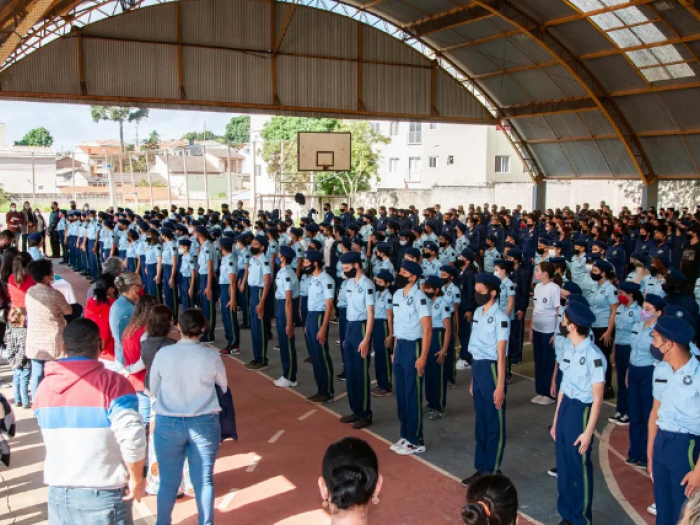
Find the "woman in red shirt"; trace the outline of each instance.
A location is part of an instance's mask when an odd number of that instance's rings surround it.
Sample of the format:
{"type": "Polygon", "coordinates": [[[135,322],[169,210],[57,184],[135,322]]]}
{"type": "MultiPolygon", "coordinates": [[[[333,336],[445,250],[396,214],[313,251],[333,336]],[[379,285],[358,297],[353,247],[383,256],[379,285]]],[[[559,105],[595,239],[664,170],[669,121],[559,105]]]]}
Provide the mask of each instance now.
{"type": "Polygon", "coordinates": [[[31,256],[26,252],[21,252],[15,258],[13,262],[13,272],[8,281],[8,289],[12,306],[20,308],[26,308],[26,293],[28,289],[36,284],[28,273],[27,269],[28,265],[32,260],[31,256]]]}
{"type": "Polygon", "coordinates": [[[158,299],[152,295],[143,295],[138,301],[129,322],[122,335],[122,343],[124,358],[124,368],[123,373],[135,389],[139,402],[139,411],[143,417],[145,425],[150,423],[151,404],[149,396],[145,392],[145,385],[146,367],[141,357],[141,340],[146,338],[145,331],[149,315],[153,307],[158,306],[158,299]]]}
{"type": "Polygon", "coordinates": [[[106,273],[101,275],[95,283],[93,290],[93,296],[89,298],[86,304],[84,314],[85,318],[92,320],[98,325],[103,345],[100,360],[110,370],[117,370],[114,364],[115,358],[114,345],[114,341],[109,324],[109,315],[111,307],[115,300],[116,289],[114,276],[106,273]]]}

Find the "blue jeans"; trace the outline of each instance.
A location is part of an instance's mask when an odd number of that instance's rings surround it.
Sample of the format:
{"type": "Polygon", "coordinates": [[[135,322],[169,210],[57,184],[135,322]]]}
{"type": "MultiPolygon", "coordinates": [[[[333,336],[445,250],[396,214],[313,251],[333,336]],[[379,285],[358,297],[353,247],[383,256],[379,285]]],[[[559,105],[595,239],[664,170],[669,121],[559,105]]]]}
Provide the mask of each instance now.
{"type": "Polygon", "coordinates": [[[14,399],[17,404],[27,405],[29,402],[28,388],[29,384],[29,380],[31,372],[31,368],[18,368],[13,370],[13,395],[14,399]]]}
{"type": "Polygon", "coordinates": [[[215,499],[213,481],[213,471],[217,453],[220,445],[221,433],[219,414],[215,413],[193,417],[169,417],[156,414],[154,436],[154,445],[160,473],[160,486],[157,497],[157,525],[171,525],[172,513],[181,482],[185,458],[188,458],[191,481],[194,487],[200,525],[214,524],[214,505],[215,499]]]}
{"type": "Polygon", "coordinates": [[[118,489],[104,489],[76,488],[50,486],[48,500],[48,525],[133,525],[132,501],[122,501],[126,493],[126,488],[118,489]]]}
{"type": "Polygon", "coordinates": [[[31,378],[30,387],[32,398],[35,396],[40,382],[44,379],[44,367],[45,361],[32,359],[31,362],[31,378]]]}

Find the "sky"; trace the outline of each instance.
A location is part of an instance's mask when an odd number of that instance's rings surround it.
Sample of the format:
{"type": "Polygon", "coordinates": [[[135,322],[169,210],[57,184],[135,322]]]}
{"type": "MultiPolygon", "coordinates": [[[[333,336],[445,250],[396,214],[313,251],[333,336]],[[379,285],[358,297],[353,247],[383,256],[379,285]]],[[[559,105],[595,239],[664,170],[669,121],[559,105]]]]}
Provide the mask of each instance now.
{"type": "MultiPolygon", "coordinates": [[[[41,127],[47,128],[54,138],[53,148],[58,151],[72,150],[76,144],[87,141],[119,138],[118,124],[109,122],[93,123],[90,114],[90,107],[86,105],[74,105],[26,102],[0,101],[0,122],[5,124],[6,144],[11,145],[22,139],[25,133],[34,128],[41,127]]],[[[162,139],[178,138],[190,131],[202,131],[205,127],[217,134],[223,134],[226,125],[235,113],[204,112],[151,109],[149,118],[141,123],[138,132],[141,140],[145,140],[153,130],[157,130],[162,139]]],[[[129,142],[135,141],[136,127],[131,124],[125,124],[125,140],[129,142]]]]}

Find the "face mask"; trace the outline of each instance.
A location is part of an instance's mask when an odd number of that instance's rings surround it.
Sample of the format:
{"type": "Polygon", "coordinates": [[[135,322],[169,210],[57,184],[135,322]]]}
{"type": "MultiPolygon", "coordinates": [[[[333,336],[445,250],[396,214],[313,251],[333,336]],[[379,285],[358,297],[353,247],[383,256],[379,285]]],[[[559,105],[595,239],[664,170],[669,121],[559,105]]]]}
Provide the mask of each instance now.
{"type": "Polygon", "coordinates": [[[555,257],[557,256],[555,250],[550,250],[552,249],[548,250],[548,257],[551,258],[555,257]]]}
{"type": "Polygon", "coordinates": [[[12,212],[15,212],[16,211],[16,207],[12,206],[11,209],[12,212]]]}
{"type": "Polygon", "coordinates": [[[494,271],[494,275],[500,279],[503,280],[505,276],[505,272],[503,271],[494,271]]]}
{"type": "Polygon", "coordinates": [[[618,296],[619,303],[624,306],[628,306],[630,304],[630,300],[629,296],[620,296],[622,295],[618,296]]]}
{"type": "Polygon", "coordinates": [[[603,277],[603,275],[601,274],[591,274],[591,279],[595,281],[600,281],[603,277]]]}
{"type": "Polygon", "coordinates": [[[178,253],[181,255],[185,254],[185,248],[183,247],[178,247],[178,253]]]}
{"type": "Polygon", "coordinates": [[[445,248],[447,245],[447,243],[445,242],[440,242],[439,245],[440,247],[445,248]]]}
{"type": "Polygon", "coordinates": [[[455,263],[455,265],[457,268],[461,268],[465,265],[465,261],[461,259],[457,259],[455,263]]]}
{"type": "Polygon", "coordinates": [[[567,299],[563,297],[560,297],[560,306],[565,307],[567,303],[567,299]]]}
{"type": "Polygon", "coordinates": [[[537,251],[537,253],[541,255],[544,254],[545,250],[543,249],[538,248],[536,251],[537,251]]]}
{"type": "Polygon", "coordinates": [[[356,268],[352,268],[351,270],[343,272],[346,278],[350,279],[355,278],[357,274],[357,270],[356,268]]]}
{"type": "Polygon", "coordinates": [[[564,337],[568,337],[569,333],[570,333],[569,328],[562,324],[559,324],[559,333],[564,337]]]}
{"type": "Polygon", "coordinates": [[[384,291],[386,288],[386,286],[381,286],[383,285],[376,284],[375,286],[377,291],[380,293],[384,291]]]}
{"type": "Polygon", "coordinates": [[[586,264],[585,266],[586,272],[590,273],[592,271],[593,265],[591,264],[586,264]]]}
{"type": "Polygon", "coordinates": [[[251,254],[256,255],[260,253],[261,251],[261,249],[259,247],[251,246],[250,249],[251,254]]]}
{"type": "Polygon", "coordinates": [[[655,276],[658,274],[658,269],[652,266],[652,267],[649,268],[649,271],[650,275],[655,276]]]}
{"type": "Polygon", "coordinates": [[[642,310],[640,313],[640,319],[646,323],[647,322],[653,318],[654,318],[655,314],[646,310],[642,310]]]}
{"type": "Polygon", "coordinates": [[[396,274],[396,284],[399,289],[405,288],[409,283],[409,282],[408,278],[400,274],[396,274]]]}
{"type": "Polygon", "coordinates": [[[430,258],[431,252],[429,251],[423,251],[423,256],[426,258],[430,258]]]}
{"type": "Polygon", "coordinates": [[[442,278],[442,282],[446,285],[447,285],[451,282],[451,278],[447,277],[449,278],[442,278]]]}
{"type": "Polygon", "coordinates": [[[314,267],[311,265],[307,265],[309,266],[303,266],[303,271],[308,275],[312,274],[314,271],[314,267]]]}
{"type": "Polygon", "coordinates": [[[408,241],[404,240],[400,240],[399,243],[402,246],[406,246],[408,243],[408,241]]]}
{"type": "Polygon", "coordinates": [[[664,355],[661,350],[652,343],[650,346],[650,351],[651,355],[655,360],[659,361],[663,361],[664,357],[664,355]]]}
{"type": "Polygon", "coordinates": [[[475,292],[474,296],[476,304],[480,306],[482,306],[486,304],[491,300],[491,296],[490,293],[484,294],[476,292],[475,292]]]}
{"type": "Polygon", "coordinates": [[[192,227],[188,227],[188,231],[191,235],[194,231],[194,228],[192,227]]]}

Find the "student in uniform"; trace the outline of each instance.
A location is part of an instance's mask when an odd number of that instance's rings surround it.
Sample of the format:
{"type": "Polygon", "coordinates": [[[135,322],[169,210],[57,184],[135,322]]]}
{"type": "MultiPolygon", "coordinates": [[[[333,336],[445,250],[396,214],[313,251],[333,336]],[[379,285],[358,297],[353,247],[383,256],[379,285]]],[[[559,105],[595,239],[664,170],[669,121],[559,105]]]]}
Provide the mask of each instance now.
{"type": "Polygon", "coordinates": [[[501,259],[501,255],[496,248],[497,237],[493,236],[487,236],[485,242],[486,248],[484,252],[483,259],[483,269],[484,273],[493,273],[495,261],[501,259]]]}
{"type": "MultiPolygon", "coordinates": [[[[197,271],[196,258],[194,254],[190,253],[191,242],[189,238],[185,237],[178,241],[178,251],[180,258],[180,280],[180,295],[182,302],[182,306],[183,312],[193,307],[195,303],[195,295],[197,275],[197,271]]],[[[132,233],[134,230],[130,230],[132,233]]]]}
{"type": "MultiPolygon", "coordinates": [[[[146,233],[146,251],[145,255],[146,271],[145,292],[156,297],[160,300],[161,294],[160,294],[162,278],[162,248],[157,230],[153,228],[146,233]]],[[[109,242],[106,238],[104,242],[109,242]]]]}
{"type": "Polygon", "coordinates": [[[279,258],[280,266],[275,279],[275,301],[276,323],[283,373],[284,374],[273,383],[278,387],[287,388],[297,386],[297,356],[295,342],[294,321],[299,305],[299,288],[296,274],[291,265],[295,255],[294,249],[285,245],[279,248],[279,258]]]}
{"type": "Polygon", "coordinates": [[[394,281],[394,274],[387,270],[381,270],[375,278],[375,287],[376,291],[375,304],[375,321],[372,332],[372,343],[375,360],[375,374],[377,381],[377,386],[371,391],[371,395],[377,397],[387,397],[392,395],[392,352],[394,344],[393,339],[393,314],[392,305],[393,297],[389,289],[394,281]]]}
{"type": "Polygon", "coordinates": [[[304,260],[304,271],[308,277],[308,311],[306,320],[305,331],[307,346],[311,355],[314,375],[317,387],[317,393],[307,398],[308,401],[316,403],[325,403],[334,400],[333,371],[333,365],[329,351],[328,340],[328,328],[333,309],[333,302],[335,295],[335,281],[323,270],[324,262],[322,252],[315,250],[306,250],[304,260]]]}
{"type": "Polygon", "coordinates": [[[236,245],[237,269],[237,304],[241,306],[242,322],[240,328],[249,330],[250,326],[249,295],[247,274],[249,267],[249,263],[252,256],[249,248],[250,238],[248,234],[241,234],[235,237],[236,245]]]}
{"type": "Polygon", "coordinates": [[[137,246],[140,241],[139,235],[134,229],[129,229],[127,232],[127,237],[128,243],[126,253],[125,265],[126,271],[133,273],[140,274],[140,260],[137,254],[137,246]]]}
{"type": "Polygon", "coordinates": [[[592,521],[593,473],[591,458],[591,444],[603,401],[606,362],[603,354],[588,337],[589,330],[596,318],[590,308],[577,301],[567,304],[558,331],[573,343],[562,359],[561,367],[563,375],[554,418],[550,433],[556,444],[557,482],[559,496],[557,506],[563,525],[590,525],[592,521]]]}
{"type": "Polygon", "coordinates": [[[393,276],[395,273],[394,266],[391,259],[392,249],[391,245],[385,242],[378,242],[376,245],[375,250],[378,260],[377,266],[373,270],[375,277],[383,270],[389,271],[393,276]]]}
{"type": "Polygon", "coordinates": [[[117,255],[117,246],[116,246],[114,230],[115,225],[114,220],[105,218],[103,221],[103,229],[99,235],[99,239],[102,243],[101,262],[106,261],[109,257],[117,255]]]}
{"type": "Polygon", "coordinates": [[[44,236],[42,232],[31,232],[27,238],[28,252],[34,262],[45,258],[44,254],[42,249],[44,236]]]}
{"type": "MultiPolygon", "coordinates": [[[[345,345],[345,340],[347,332],[347,308],[348,304],[347,297],[347,292],[348,280],[345,276],[343,271],[342,264],[339,259],[337,263],[338,267],[336,275],[336,286],[338,291],[337,298],[337,309],[338,317],[339,339],[333,343],[340,348],[341,361],[343,366],[342,371],[335,377],[341,381],[346,381],[345,360],[345,354],[343,350],[345,345]]],[[[346,253],[358,253],[352,252],[345,246],[341,242],[340,246],[342,252],[341,256],[346,253]]],[[[347,242],[349,245],[349,239],[345,239],[347,242]]]]}
{"type": "MultiPolygon", "coordinates": [[[[506,315],[510,322],[510,327],[512,330],[512,324],[515,318],[516,286],[512,281],[509,276],[513,270],[513,266],[511,262],[507,260],[496,260],[495,265],[494,274],[501,282],[499,293],[499,307],[506,315]]],[[[510,351],[507,360],[507,375],[506,380],[509,385],[512,381],[510,371],[511,366],[510,351]]]]}
{"type": "Polygon", "coordinates": [[[531,399],[532,404],[547,406],[555,402],[550,395],[550,384],[555,365],[555,353],[551,342],[556,330],[556,324],[561,301],[560,295],[560,285],[552,280],[555,272],[553,264],[547,261],[538,263],[535,273],[535,278],[538,283],[534,289],[533,303],[534,307],[529,337],[533,344],[533,350],[535,365],[535,378],[536,396],[531,399]]]}
{"type": "Polygon", "coordinates": [[[627,372],[629,367],[631,350],[630,342],[635,325],[640,321],[640,314],[644,300],[638,284],[625,281],[619,284],[618,299],[621,305],[617,308],[615,323],[615,336],[614,359],[618,388],[616,414],[608,418],[609,422],[622,426],[628,426],[630,420],[628,399],[627,372]]]}
{"type": "MultiPolygon", "coordinates": [[[[127,249],[128,243],[127,230],[129,225],[129,221],[123,218],[120,218],[117,223],[117,229],[115,234],[117,237],[117,249],[119,258],[123,261],[126,261],[127,257],[127,249]]],[[[173,317],[176,319],[179,317],[175,316],[173,317]]]]}
{"type": "Polygon", "coordinates": [[[422,267],[416,262],[404,260],[396,280],[397,290],[394,294],[392,302],[394,313],[394,330],[395,342],[393,359],[395,388],[399,419],[401,424],[400,439],[389,448],[399,455],[411,455],[424,453],[426,449],[423,441],[422,402],[423,379],[432,337],[432,320],[427,298],[418,286],[418,281],[422,275],[422,267]]]}
{"type": "Polygon", "coordinates": [[[442,266],[447,265],[451,265],[455,263],[457,255],[454,248],[452,248],[453,237],[449,233],[443,232],[439,238],[439,243],[440,249],[438,258],[442,266]]]}
{"type": "Polygon", "coordinates": [[[87,250],[89,271],[91,279],[96,280],[99,276],[98,250],[97,246],[98,228],[98,223],[93,213],[87,227],[87,250]]]}
{"type": "Polygon", "coordinates": [[[174,239],[174,232],[171,228],[165,227],[161,229],[161,236],[163,241],[161,258],[162,264],[162,280],[163,302],[173,311],[173,319],[178,319],[178,295],[177,280],[178,258],[177,245],[174,239]]]}
{"type": "Polygon", "coordinates": [[[237,261],[237,256],[234,252],[234,244],[235,240],[229,236],[225,236],[221,238],[220,245],[222,254],[222,258],[220,262],[220,270],[218,282],[219,293],[220,309],[227,344],[221,351],[222,354],[232,354],[236,355],[240,354],[240,330],[237,315],[237,278],[238,274],[237,261]]]}
{"type": "Polygon", "coordinates": [[[506,360],[510,326],[509,318],[498,305],[501,282],[499,278],[491,274],[483,273],[476,276],[475,299],[478,306],[474,314],[472,331],[470,339],[470,351],[473,356],[473,373],[470,391],[473,397],[475,412],[475,425],[476,445],[474,465],[476,472],[462,481],[463,486],[468,486],[483,475],[500,473],[506,439],[506,360]]]}
{"type": "Polygon", "coordinates": [[[698,459],[700,448],[697,444],[700,437],[700,362],[691,356],[689,344],[695,333],[694,327],[680,318],[663,316],[658,319],[653,332],[653,339],[650,349],[652,356],[659,361],[654,370],[653,379],[653,390],[654,402],[649,421],[648,470],[653,477],[657,525],[675,525],[678,521],[685,501],[700,489],[700,463],[698,459]]]}
{"type": "Polygon", "coordinates": [[[447,358],[445,362],[445,371],[448,388],[456,388],[456,370],[457,358],[455,349],[458,336],[457,331],[459,324],[459,309],[461,302],[461,290],[454,282],[459,276],[459,270],[456,266],[448,265],[441,266],[440,276],[443,283],[442,289],[444,297],[451,305],[452,319],[447,358]]]}
{"type": "Polygon", "coordinates": [[[248,264],[247,275],[247,281],[249,293],[249,299],[250,325],[254,359],[245,366],[247,370],[268,370],[268,361],[267,348],[268,342],[265,315],[265,307],[266,301],[271,300],[272,279],[270,262],[265,254],[268,244],[267,238],[259,234],[253,240],[250,247],[251,258],[248,264]]]}
{"type": "Polygon", "coordinates": [[[216,277],[215,270],[215,259],[214,248],[210,239],[209,233],[204,226],[196,226],[194,234],[200,247],[197,260],[199,287],[199,302],[202,312],[207,322],[207,329],[202,335],[201,342],[213,342],[216,325],[216,315],[214,286],[216,277]]]}
{"type": "MultiPolygon", "coordinates": [[[[517,248],[513,248],[507,252],[506,257],[510,261],[514,268],[509,277],[515,286],[515,303],[514,307],[515,315],[511,322],[509,344],[509,365],[516,366],[522,364],[522,355],[524,336],[525,318],[529,304],[530,284],[530,277],[528,271],[523,265],[523,255],[521,250],[517,248]]],[[[510,376],[510,369],[507,374],[510,376]]]]}
{"type": "Polygon", "coordinates": [[[374,305],[375,301],[374,284],[364,273],[360,254],[356,252],[349,252],[342,255],[340,259],[347,282],[347,321],[345,341],[342,349],[344,357],[348,398],[352,413],[340,418],[340,423],[351,424],[354,429],[366,428],[372,424],[370,385],[371,381],[369,372],[371,359],[370,354],[371,339],[374,322],[374,305]]]}
{"type": "Polygon", "coordinates": [[[150,229],[150,225],[144,221],[140,221],[138,224],[139,240],[136,246],[136,254],[139,259],[139,274],[144,285],[146,288],[148,285],[147,280],[148,282],[146,264],[147,233],[150,229]]]}
{"type": "Polygon", "coordinates": [[[453,307],[451,299],[444,294],[442,279],[436,276],[429,276],[426,280],[424,286],[424,292],[427,297],[431,315],[432,331],[431,342],[425,370],[425,394],[427,406],[424,413],[432,420],[438,420],[446,417],[446,408],[447,378],[446,369],[452,366],[447,362],[449,349],[452,339],[452,315],[453,307]]]}
{"type": "Polygon", "coordinates": [[[587,243],[585,240],[580,239],[575,241],[574,242],[574,254],[571,259],[569,267],[572,281],[580,286],[588,274],[586,267],[587,257],[586,253],[587,243]]]}
{"type": "Polygon", "coordinates": [[[423,246],[422,253],[423,257],[422,266],[422,275],[426,278],[431,275],[440,276],[440,268],[442,265],[437,257],[439,249],[436,243],[432,241],[426,241],[423,246]]]}
{"type": "Polygon", "coordinates": [[[461,291],[461,300],[458,311],[459,315],[459,322],[457,326],[457,331],[460,344],[460,354],[455,368],[459,371],[471,368],[472,357],[468,347],[472,326],[473,314],[476,308],[474,296],[476,269],[474,264],[476,257],[476,252],[470,248],[466,248],[460,254],[457,260],[457,267],[462,269],[458,279],[459,284],[461,291]]]}

